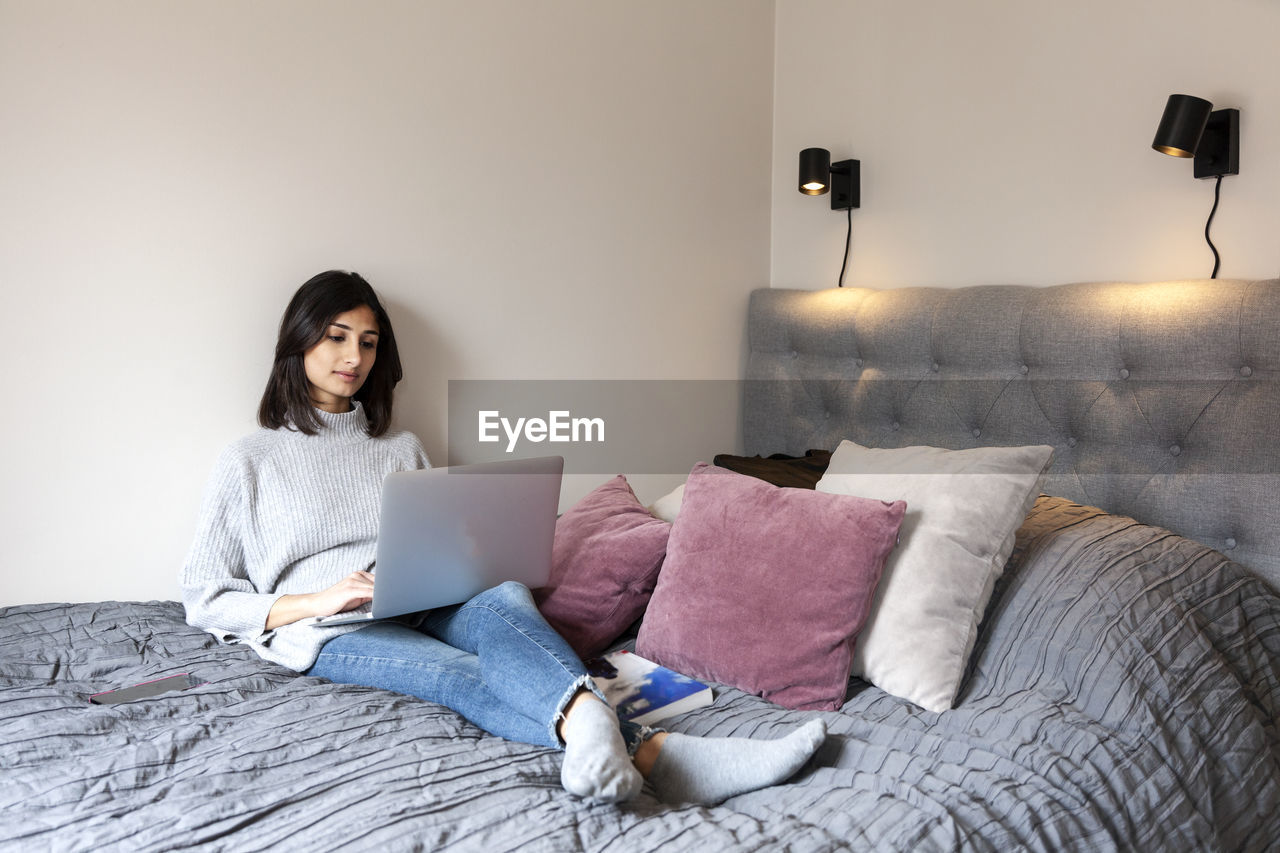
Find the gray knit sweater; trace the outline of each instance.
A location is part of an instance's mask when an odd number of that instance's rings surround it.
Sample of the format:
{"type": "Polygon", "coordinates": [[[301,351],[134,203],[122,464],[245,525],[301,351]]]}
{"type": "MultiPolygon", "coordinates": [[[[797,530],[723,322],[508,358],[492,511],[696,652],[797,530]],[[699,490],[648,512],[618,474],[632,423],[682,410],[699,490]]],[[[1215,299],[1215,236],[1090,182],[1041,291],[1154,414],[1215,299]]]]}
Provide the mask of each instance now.
{"type": "Polygon", "coordinates": [[[337,415],[316,410],[324,428],[314,437],[289,429],[262,429],[233,443],[218,458],[206,490],[193,545],[182,572],[182,593],[188,624],[211,632],[223,643],[247,643],[266,659],[298,671],[310,669],[325,642],[360,625],[316,627],[307,622],[263,630],[272,605],[281,595],[317,592],[374,563],[382,479],[389,472],[430,467],[424,449],[412,432],[390,432],[379,438],[369,438],[363,408],[356,402],[352,412],[337,415]]]}

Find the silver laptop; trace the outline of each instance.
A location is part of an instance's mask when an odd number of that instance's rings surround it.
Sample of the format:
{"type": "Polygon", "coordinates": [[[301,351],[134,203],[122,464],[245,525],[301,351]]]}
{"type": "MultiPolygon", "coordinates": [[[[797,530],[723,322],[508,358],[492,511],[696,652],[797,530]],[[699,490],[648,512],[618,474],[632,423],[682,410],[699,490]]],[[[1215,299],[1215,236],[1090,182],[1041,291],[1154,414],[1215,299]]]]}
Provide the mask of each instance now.
{"type": "Polygon", "coordinates": [[[507,581],[519,581],[531,588],[544,587],[549,577],[564,458],[556,456],[390,473],[383,481],[372,606],[312,620],[315,625],[330,625],[366,622],[463,602],[480,592],[507,581]]]}

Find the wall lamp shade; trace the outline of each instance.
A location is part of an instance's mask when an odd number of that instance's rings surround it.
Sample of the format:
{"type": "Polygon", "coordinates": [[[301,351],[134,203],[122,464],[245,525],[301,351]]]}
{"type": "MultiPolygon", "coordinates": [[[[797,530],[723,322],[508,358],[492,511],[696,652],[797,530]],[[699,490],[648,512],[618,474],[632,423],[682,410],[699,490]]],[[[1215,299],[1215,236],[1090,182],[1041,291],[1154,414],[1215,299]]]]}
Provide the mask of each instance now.
{"type": "Polygon", "coordinates": [[[832,163],[828,149],[818,148],[806,148],[799,153],[798,191],[806,195],[821,195],[831,193],[831,210],[851,210],[860,206],[860,160],[844,160],[832,163]]]}
{"type": "Polygon", "coordinates": [[[1153,149],[1175,157],[1194,158],[1193,171],[1196,178],[1208,178],[1239,173],[1239,110],[1227,109],[1214,111],[1209,101],[1189,95],[1176,94],[1169,96],[1152,145],[1153,149]]]}
{"type": "Polygon", "coordinates": [[[799,169],[798,188],[801,193],[808,195],[819,195],[824,194],[829,190],[830,154],[827,149],[819,148],[808,148],[800,151],[799,162],[799,169]]]}
{"type": "Polygon", "coordinates": [[[1199,144],[1212,110],[1212,102],[1190,95],[1173,94],[1169,97],[1152,145],[1155,150],[1175,157],[1192,158],[1199,144]]]}

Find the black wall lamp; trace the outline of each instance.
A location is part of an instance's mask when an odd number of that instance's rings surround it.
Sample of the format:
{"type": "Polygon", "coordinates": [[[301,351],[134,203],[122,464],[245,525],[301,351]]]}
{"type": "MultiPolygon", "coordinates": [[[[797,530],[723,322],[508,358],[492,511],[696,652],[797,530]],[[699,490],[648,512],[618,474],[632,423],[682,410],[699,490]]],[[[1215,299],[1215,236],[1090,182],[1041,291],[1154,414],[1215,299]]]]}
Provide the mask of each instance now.
{"type": "Polygon", "coordinates": [[[848,210],[860,207],[860,161],[851,159],[832,163],[828,149],[818,148],[808,148],[800,151],[798,189],[802,194],[815,195],[831,194],[831,210],[848,210]]]}
{"type": "Polygon", "coordinates": [[[1211,102],[1191,95],[1175,94],[1169,97],[1152,145],[1153,149],[1172,156],[1193,159],[1193,173],[1195,178],[1216,178],[1214,200],[1205,228],[1205,238],[1214,256],[1212,278],[1216,278],[1220,264],[1220,257],[1210,237],[1210,228],[1218,206],[1222,177],[1239,174],[1239,109],[1214,110],[1211,102]]]}
{"type": "Polygon", "coordinates": [[[837,286],[842,287],[847,263],[851,238],[852,210],[860,206],[860,160],[850,159],[831,163],[829,150],[821,148],[806,148],[799,153],[798,191],[806,195],[821,195],[831,193],[830,209],[848,211],[848,226],[844,256],[837,286]]]}

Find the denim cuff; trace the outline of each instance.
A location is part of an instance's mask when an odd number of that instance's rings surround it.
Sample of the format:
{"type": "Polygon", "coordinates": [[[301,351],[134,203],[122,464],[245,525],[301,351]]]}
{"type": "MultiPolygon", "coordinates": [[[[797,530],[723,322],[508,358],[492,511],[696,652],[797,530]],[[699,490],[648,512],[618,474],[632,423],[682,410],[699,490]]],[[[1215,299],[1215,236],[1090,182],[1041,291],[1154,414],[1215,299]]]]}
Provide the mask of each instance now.
{"type": "Polygon", "coordinates": [[[638,724],[619,718],[621,732],[627,747],[628,754],[633,758],[640,747],[643,743],[658,733],[665,733],[665,729],[638,724]]]}
{"type": "Polygon", "coordinates": [[[581,675],[567,689],[557,704],[556,711],[549,725],[549,729],[551,741],[559,744],[560,748],[564,749],[564,742],[558,732],[558,726],[564,720],[567,707],[580,690],[585,688],[607,705],[609,704],[604,694],[590,675],[581,675]]]}

